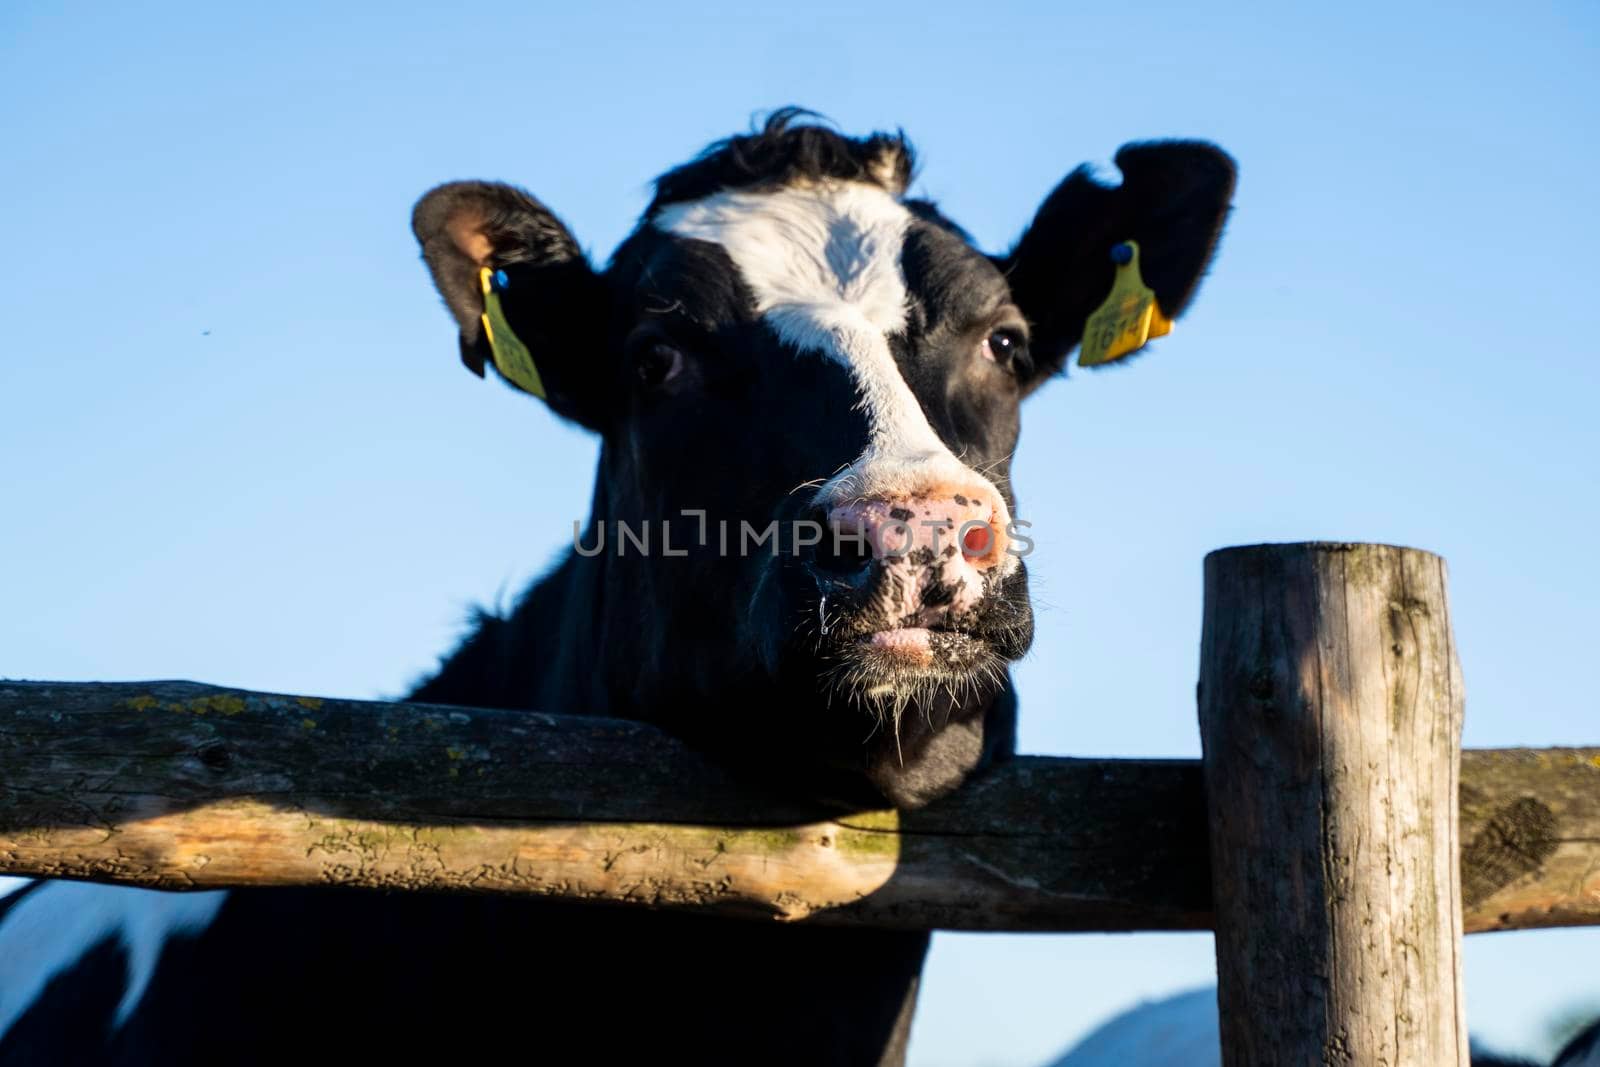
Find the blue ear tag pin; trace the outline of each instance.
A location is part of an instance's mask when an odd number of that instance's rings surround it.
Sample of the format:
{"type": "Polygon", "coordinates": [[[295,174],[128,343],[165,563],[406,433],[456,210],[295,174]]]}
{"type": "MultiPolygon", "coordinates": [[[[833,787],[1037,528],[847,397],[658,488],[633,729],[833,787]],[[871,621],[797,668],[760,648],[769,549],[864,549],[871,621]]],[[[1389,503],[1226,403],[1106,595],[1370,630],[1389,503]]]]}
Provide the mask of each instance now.
{"type": "Polygon", "coordinates": [[[541,399],[545,398],[546,394],[531,353],[510,327],[501,304],[500,292],[508,286],[509,280],[505,272],[484,267],[480,271],[480,283],[483,295],[484,309],[481,319],[486,338],[489,342],[494,362],[501,375],[521,389],[541,399]]]}
{"type": "Polygon", "coordinates": [[[1139,263],[1139,246],[1129,239],[1112,247],[1111,259],[1117,265],[1112,288],[1105,301],[1088,318],[1083,336],[1078,366],[1095,366],[1111,362],[1140,349],[1152,338],[1169,334],[1173,325],[1160,310],[1154,293],[1142,280],[1139,263]]]}

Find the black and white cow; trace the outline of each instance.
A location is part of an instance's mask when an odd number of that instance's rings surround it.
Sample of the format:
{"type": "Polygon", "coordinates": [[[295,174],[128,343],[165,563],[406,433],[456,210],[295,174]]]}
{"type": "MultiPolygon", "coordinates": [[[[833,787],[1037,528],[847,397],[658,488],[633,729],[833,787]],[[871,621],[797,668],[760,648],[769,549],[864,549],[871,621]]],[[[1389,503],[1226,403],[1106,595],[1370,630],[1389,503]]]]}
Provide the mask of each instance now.
{"type": "MultiPolygon", "coordinates": [[[[1135,241],[1145,279],[1167,317],[1184,312],[1214,251],[1235,183],[1232,161],[1208,143],[1130,144],[1116,155],[1120,186],[1076,169],[1050,194],[1010,253],[988,257],[931,203],[907,196],[913,152],[901,136],[846,137],[787,111],[662,176],[643,218],[603,271],[592,268],[563,224],[540,201],[508,185],[467,181],[437,187],[417,204],[413,226],[434,281],[460,328],[460,355],[479,374],[490,364],[602,439],[589,525],[579,545],[504,617],[485,617],[415,699],[464,705],[558,710],[650,720],[779,787],[844,804],[926,805],[1013,750],[1016,700],[1006,671],[1033,636],[1011,469],[1023,399],[1060,371],[1113,283],[1113,248],[1135,241]],[[655,553],[618,543],[618,523],[655,533],[655,553]],[[743,532],[776,524],[772,543],[741,552],[743,532]],[[672,556],[660,544],[667,523],[676,533],[672,556]]],[[[521,1053],[541,1062],[892,1064],[903,1060],[927,934],[778,926],[507,899],[306,890],[243,891],[186,898],[52,884],[11,895],[0,929],[0,1063],[459,1062],[521,1053]]]]}

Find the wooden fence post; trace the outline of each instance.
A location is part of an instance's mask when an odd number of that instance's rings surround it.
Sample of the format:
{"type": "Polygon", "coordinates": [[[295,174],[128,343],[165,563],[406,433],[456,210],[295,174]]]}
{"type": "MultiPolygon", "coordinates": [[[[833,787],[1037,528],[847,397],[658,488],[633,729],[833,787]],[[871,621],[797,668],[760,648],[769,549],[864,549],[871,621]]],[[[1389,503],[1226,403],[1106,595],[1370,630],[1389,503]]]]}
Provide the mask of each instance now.
{"type": "Polygon", "coordinates": [[[1438,1067],[1469,1064],[1460,965],[1461,891],[1457,818],[1462,686],[1447,610],[1444,561],[1428,552],[1382,545],[1309,543],[1231,548],[1207,555],[1199,701],[1211,849],[1224,1067],[1323,1065],[1438,1067]]]}

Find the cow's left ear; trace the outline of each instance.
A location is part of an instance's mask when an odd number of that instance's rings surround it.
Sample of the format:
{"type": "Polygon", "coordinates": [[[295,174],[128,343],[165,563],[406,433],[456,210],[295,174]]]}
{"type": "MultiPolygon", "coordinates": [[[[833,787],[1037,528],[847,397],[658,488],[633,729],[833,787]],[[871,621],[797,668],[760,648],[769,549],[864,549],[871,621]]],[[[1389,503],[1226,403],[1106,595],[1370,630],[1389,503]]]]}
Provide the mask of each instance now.
{"type": "Polygon", "coordinates": [[[604,282],[592,269],[573,236],[548,208],[524,191],[505,184],[463,180],[439,186],[422,197],[413,211],[412,227],[437,288],[459,326],[461,362],[480,377],[491,364],[510,384],[542,398],[559,414],[597,430],[603,428],[609,370],[604,363],[604,345],[594,339],[603,336],[606,314],[604,282]]]}
{"type": "Polygon", "coordinates": [[[1136,241],[1143,279],[1154,293],[1159,310],[1168,320],[1178,317],[1189,304],[1214,253],[1231,201],[1236,175],[1234,160],[1214,145],[1196,141],[1160,141],[1124,145],[1114,159],[1124,178],[1118,187],[1097,182],[1086,165],[1075,170],[1049,195],[1010,254],[997,262],[1006,273],[1014,299],[1031,324],[1032,375],[1023,385],[1027,392],[1064,367],[1069,354],[1082,338],[1087,319],[1109,296],[1116,268],[1111,251],[1122,242],[1136,241]]]}

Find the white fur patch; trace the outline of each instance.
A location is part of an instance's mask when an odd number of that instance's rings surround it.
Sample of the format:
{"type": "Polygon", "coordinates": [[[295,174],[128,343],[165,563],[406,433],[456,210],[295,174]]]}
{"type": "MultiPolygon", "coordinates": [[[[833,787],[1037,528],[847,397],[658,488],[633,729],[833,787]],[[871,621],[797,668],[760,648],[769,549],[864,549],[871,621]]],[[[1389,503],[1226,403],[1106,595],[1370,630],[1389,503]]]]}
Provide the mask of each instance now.
{"type": "Polygon", "coordinates": [[[61,880],[43,887],[15,905],[0,923],[0,1037],[30,1007],[53,977],[69,969],[105,938],[116,936],[127,953],[127,983],[112,1025],[119,1028],[135,1011],[154,973],[165,942],[174,934],[199,932],[212,922],[227,892],[172,893],[61,880]]]}
{"type": "Polygon", "coordinates": [[[795,185],[768,192],[725,191],[700,200],[666,207],[655,218],[657,227],[676,236],[715,243],[724,248],[755,295],[759,311],[783,342],[803,352],[814,352],[839,361],[852,372],[871,429],[868,446],[860,457],[817,492],[817,503],[836,503],[867,497],[896,498],[920,494],[933,485],[952,484],[987,492],[1001,524],[1009,520],[1002,497],[989,481],[960,462],[939,439],[893,358],[887,336],[905,329],[908,296],[901,261],[906,232],[915,218],[892,194],[868,183],[827,182],[795,185]]]}

